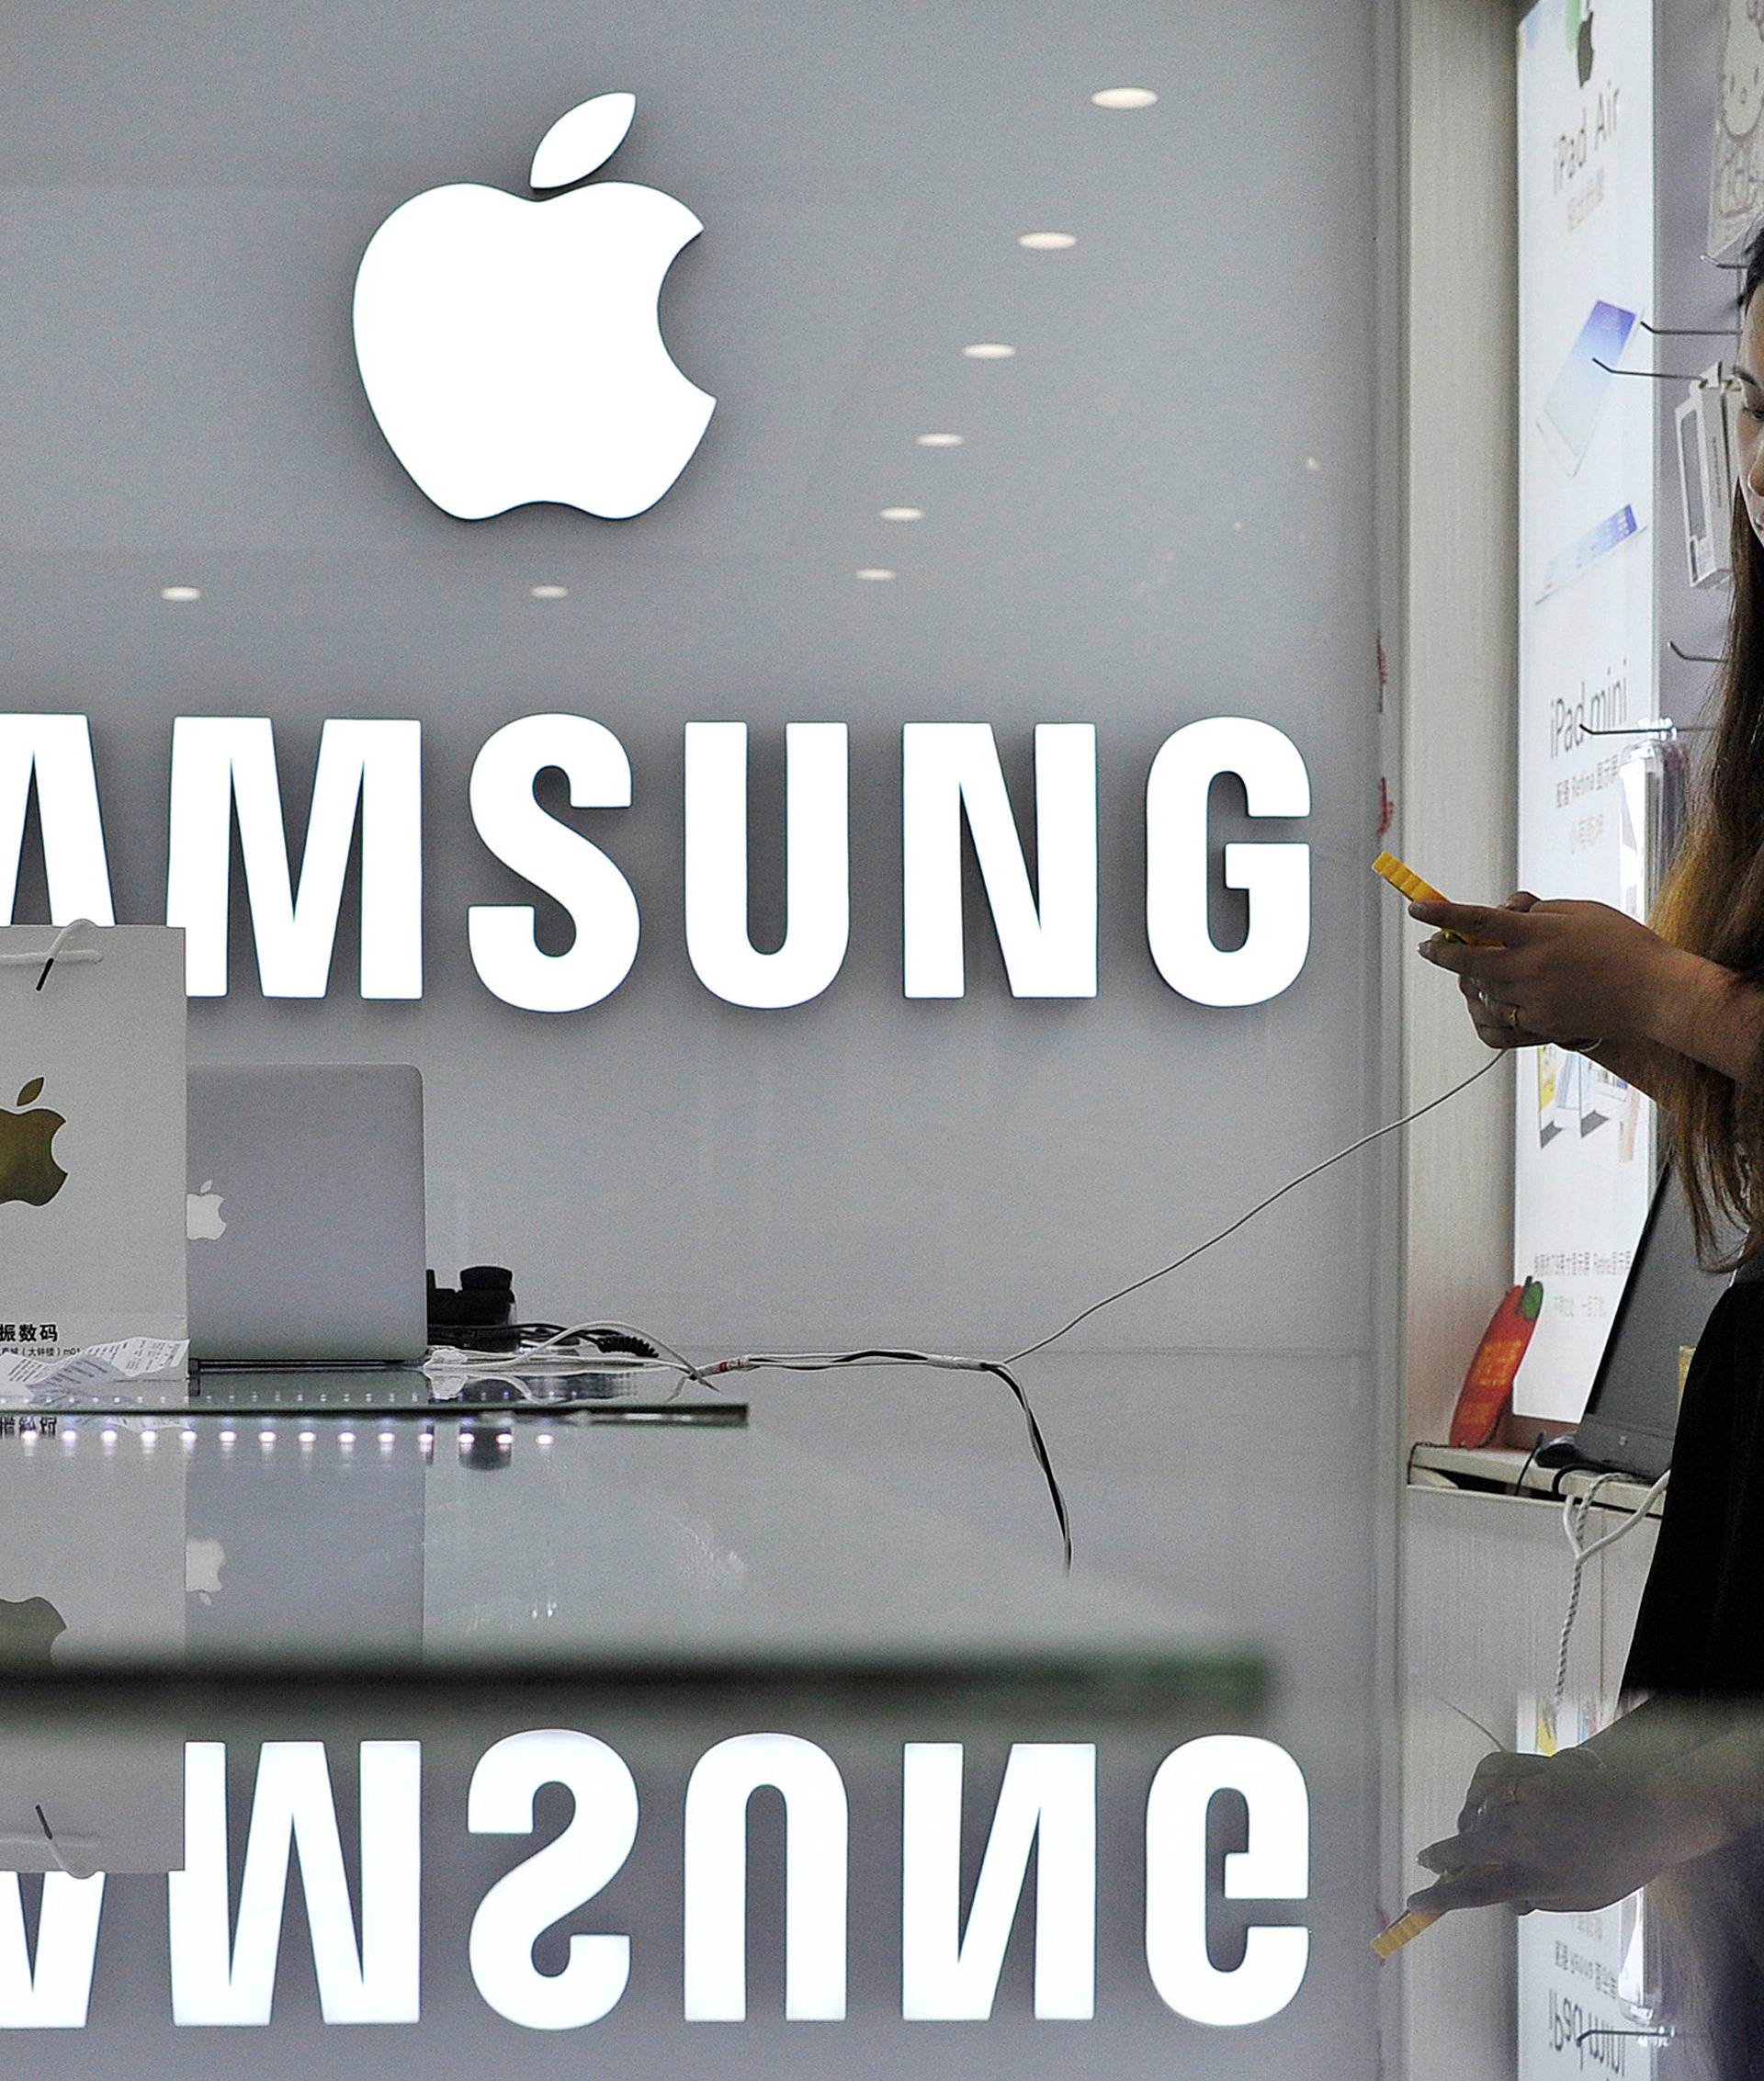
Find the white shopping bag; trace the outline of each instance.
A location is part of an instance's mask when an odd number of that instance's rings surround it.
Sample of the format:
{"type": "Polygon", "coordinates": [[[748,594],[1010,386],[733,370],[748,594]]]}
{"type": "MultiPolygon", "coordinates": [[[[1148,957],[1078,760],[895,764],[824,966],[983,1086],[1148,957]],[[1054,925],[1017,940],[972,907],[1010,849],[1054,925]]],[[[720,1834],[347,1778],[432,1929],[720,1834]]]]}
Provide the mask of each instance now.
{"type": "Polygon", "coordinates": [[[184,933],[170,927],[97,927],[81,922],[63,934],[49,925],[0,927],[0,1370],[23,1359],[49,1362],[120,1340],[163,1340],[171,1351],[139,1346],[123,1355],[120,1371],[162,1370],[186,1363],[186,1014],[184,933]]]}

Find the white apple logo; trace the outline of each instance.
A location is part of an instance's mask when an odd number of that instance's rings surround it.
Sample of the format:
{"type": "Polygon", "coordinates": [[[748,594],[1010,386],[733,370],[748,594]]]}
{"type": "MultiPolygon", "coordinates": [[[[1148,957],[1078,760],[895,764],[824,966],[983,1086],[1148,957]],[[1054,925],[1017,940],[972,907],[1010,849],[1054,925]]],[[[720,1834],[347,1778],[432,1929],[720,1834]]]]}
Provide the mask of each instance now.
{"type": "Polygon", "coordinates": [[[204,1182],[199,1192],[187,1194],[187,1240],[217,1239],[224,1233],[227,1224],[220,1212],[222,1195],[212,1192],[212,1179],[204,1182]]]}
{"type": "Polygon", "coordinates": [[[222,1591],[221,1572],[227,1557],[224,1544],[217,1539],[203,1537],[187,1537],[186,1547],[186,1593],[198,1595],[205,1606],[222,1591]]]}
{"type": "MultiPolygon", "coordinates": [[[[662,339],[657,311],[662,282],[673,258],[704,227],[681,202],[644,185],[608,181],[536,203],[480,184],[454,184],[422,192],[395,209],[374,233],[360,262],[354,295],[354,335],[363,386],[389,445],[427,497],[457,518],[480,519],[522,504],[552,501],[607,518],[629,518],[654,504],[673,483],[699,444],[717,401],[681,374],[662,339]]],[[[619,146],[635,115],[635,96],[609,92],[573,107],[548,130],[532,162],[531,186],[550,191],[585,179],[619,146]]]]}

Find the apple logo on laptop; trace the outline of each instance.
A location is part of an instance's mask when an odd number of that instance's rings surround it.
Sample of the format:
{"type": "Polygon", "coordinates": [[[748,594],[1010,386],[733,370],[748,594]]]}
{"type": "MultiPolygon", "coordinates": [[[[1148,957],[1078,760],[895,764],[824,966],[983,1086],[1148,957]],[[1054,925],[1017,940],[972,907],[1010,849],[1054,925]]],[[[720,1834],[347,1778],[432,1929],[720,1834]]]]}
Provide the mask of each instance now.
{"type": "Polygon", "coordinates": [[[225,1231],[228,1223],[220,1212],[223,1195],[213,1192],[213,1180],[204,1181],[199,1192],[187,1193],[187,1239],[190,1241],[219,1238],[225,1231]]]}
{"type": "Polygon", "coordinates": [[[220,1540],[208,1537],[191,1536],[186,1542],[186,1593],[197,1596],[204,1606],[211,1605],[215,1598],[222,1593],[221,1571],[227,1561],[226,1548],[220,1540]]]}
{"type": "Polygon", "coordinates": [[[18,1091],[17,1105],[33,1110],[16,1112],[0,1109],[0,1204],[17,1202],[40,1207],[54,1198],[67,1180],[67,1172],[54,1160],[51,1145],[57,1132],[65,1124],[63,1116],[49,1108],[35,1106],[45,1082],[40,1076],[30,1080],[18,1091]]]}
{"type": "Polygon", "coordinates": [[[541,139],[529,176],[536,190],[572,190],[537,202],[477,183],[451,184],[422,192],[392,211],[371,237],[358,266],[352,313],[358,368],[370,406],[393,453],[430,500],[456,517],[477,520],[528,503],[557,503],[609,519],[629,518],[653,505],[672,486],[697,447],[717,401],[680,372],[662,338],[657,302],[672,260],[704,227],[682,202],[650,187],[614,180],[579,187],[622,143],[636,111],[633,94],[608,92],[569,109],[541,139]]]}

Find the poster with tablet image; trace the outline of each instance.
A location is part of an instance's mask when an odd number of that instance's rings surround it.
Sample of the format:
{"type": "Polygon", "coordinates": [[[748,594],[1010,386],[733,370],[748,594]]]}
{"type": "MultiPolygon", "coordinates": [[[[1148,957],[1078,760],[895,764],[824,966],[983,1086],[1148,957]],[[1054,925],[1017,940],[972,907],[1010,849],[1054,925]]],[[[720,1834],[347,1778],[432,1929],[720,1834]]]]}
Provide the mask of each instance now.
{"type": "MultiPolygon", "coordinates": [[[[1633,799],[1639,739],[1623,730],[1655,714],[1655,384],[1650,380],[1654,286],[1652,5],[1641,0],[1539,0],[1518,26],[1520,605],[1519,608],[1517,884],[1543,897],[1598,899],[1642,916],[1646,907],[1645,816],[1633,799]]],[[[1549,1046],[1523,1057],[1516,1081],[1514,1280],[1541,1279],[1545,1306],[1514,1387],[1515,1413],[1576,1421],[1588,1396],[1647,1207],[1654,1173],[1651,1108],[1644,1097],[1586,1057],[1549,1046]]]]}

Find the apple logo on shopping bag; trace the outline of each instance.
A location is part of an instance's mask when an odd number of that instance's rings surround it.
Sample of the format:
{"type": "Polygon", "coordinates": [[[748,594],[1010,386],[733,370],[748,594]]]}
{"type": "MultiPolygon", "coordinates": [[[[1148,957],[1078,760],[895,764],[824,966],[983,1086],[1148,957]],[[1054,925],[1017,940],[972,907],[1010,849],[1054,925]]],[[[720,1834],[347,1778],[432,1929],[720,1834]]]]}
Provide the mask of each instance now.
{"type": "Polygon", "coordinates": [[[717,402],[676,368],[662,337],[657,304],[672,260],[704,227],[681,201],[646,186],[613,180],[579,187],[621,144],[636,112],[633,94],[607,93],[571,108],[543,137],[533,162],[529,183],[537,190],[571,189],[537,202],[481,184],[451,184],[423,192],[395,209],[370,238],[358,267],[354,298],[354,338],[364,390],[390,447],[425,495],[454,517],[477,520],[530,503],[558,503],[606,518],[632,518],[668,492],[696,449],[717,402]]]}
{"type": "Polygon", "coordinates": [[[17,1202],[40,1207],[53,1199],[66,1182],[67,1174],[54,1159],[51,1148],[56,1134],[65,1123],[63,1116],[49,1108],[35,1105],[45,1085],[41,1076],[29,1080],[17,1093],[17,1105],[28,1111],[0,1110],[0,1204],[17,1202]]]}
{"type": "Polygon", "coordinates": [[[55,1641],[67,1631],[66,1621],[54,1604],[39,1595],[17,1600],[0,1598],[0,1663],[44,1666],[51,1662],[55,1641]]]}

